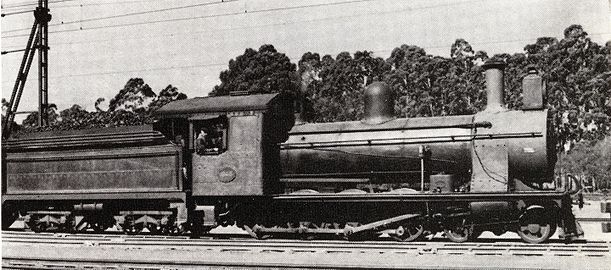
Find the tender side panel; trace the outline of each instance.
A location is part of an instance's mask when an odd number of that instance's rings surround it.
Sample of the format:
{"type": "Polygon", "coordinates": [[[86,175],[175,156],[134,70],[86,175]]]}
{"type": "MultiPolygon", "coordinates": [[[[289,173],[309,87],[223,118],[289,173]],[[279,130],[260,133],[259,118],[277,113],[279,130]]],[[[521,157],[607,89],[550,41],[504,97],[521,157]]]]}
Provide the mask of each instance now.
{"type": "Polygon", "coordinates": [[[61,193],[135,192],[166,191],[181,190],[180,175],[180,149],[173,145],[161,145],[160,146],[132,147],[109,149],[70,150],[12,153],[7,153],[7,165],[6,194],[38,194],[61,193]]]}

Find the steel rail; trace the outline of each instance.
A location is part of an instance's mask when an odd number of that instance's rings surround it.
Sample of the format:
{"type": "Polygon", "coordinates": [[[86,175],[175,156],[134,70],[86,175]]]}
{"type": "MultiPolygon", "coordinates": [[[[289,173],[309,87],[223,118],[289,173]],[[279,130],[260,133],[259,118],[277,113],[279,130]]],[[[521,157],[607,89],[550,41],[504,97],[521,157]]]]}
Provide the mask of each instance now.
{"type": "MultiPolygon", "coordinates": [[[[376,265],[352,265],[326,264],[314,264],[306,265],[288,262],[270,262],[266,263],[256,262],[213,262],[191,261],[174,262],[151,260],[142,261],[138,260],[134,260],[126,261],[114,259],[70,259],[48,258],[26,258],[6,257],[2,259],[2,267],[5,269],[49,269],[53,270],[74,269],[153,269],[198,269],[202,268],[209,269],[313,269],[328,269],[351,270],[374,269],[380,270],[403,269],[473,269],[472,267],[464,266],[459,266],[432,268],[429,266],[410,266],[400,265],[396,266],[376,265]]],[[[486,267],[486,269],[541,269],[540,267],[526,268],[496,266],[498,267],[486,267]]]]}

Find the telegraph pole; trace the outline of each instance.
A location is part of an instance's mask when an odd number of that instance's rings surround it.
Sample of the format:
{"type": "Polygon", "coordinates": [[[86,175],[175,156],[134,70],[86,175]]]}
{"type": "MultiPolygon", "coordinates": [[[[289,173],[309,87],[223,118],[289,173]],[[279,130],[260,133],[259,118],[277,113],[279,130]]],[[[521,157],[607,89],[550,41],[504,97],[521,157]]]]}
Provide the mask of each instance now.
{"type": "Polygon", "coordinates": [[[24,53],[11,96],[2,128],[2,137],[7,138],[10,136],[12,125],[27,78],[36,51],[38,48],[39,56],[39,101],[38,114],[39,112],[38,125],[41,126],[48,125],[48,50],[48,23],[51,19],[48,6],[48,0],[38,0],[38,6],[34,12],[35,21],[34,21],[24,53]]]}

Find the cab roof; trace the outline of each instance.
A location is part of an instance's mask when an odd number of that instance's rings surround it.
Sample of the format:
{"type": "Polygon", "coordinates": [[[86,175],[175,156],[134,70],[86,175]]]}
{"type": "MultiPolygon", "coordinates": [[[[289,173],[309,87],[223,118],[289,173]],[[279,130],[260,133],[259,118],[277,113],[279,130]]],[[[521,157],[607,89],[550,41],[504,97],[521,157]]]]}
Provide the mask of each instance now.
{"type": "Polygon", "coordinates": [[[254,111],[267,110],[272,102],[281,94],[275,93],[273,94],[260,94],[252,95],[230,96],[223,96],[201,97],[174,101],[162,107],[155,112],[156,116],[169,117],[183,115],[189,115],[201,113],[231,112],[242,111],[254,111]]]}

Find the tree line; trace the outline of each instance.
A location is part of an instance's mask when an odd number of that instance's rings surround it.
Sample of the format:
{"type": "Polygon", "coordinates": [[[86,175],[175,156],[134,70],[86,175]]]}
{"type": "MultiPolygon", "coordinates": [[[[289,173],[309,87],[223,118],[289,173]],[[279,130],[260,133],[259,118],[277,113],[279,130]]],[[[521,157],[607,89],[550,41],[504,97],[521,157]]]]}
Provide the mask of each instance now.
{"type": "MultiPolygon", "coordinates": [[[[150,124],[154,122],[152,114],[155,110],[172,101],[188,98],[186,94],[179,92],[177,88],[170,85],[156,93],[140,78],[133,78],[128,80],[124,87],[109,101],[107,106],[104,106],[105,98],[98,98],[94,105],[96,111],[87,111],[81,105],[75,104],[69,108],[59,111],[54,103],[48,106],[49,125],[41,127],[37,125],[38,112],[31,113],[24,120],[20,126],[13,122],[14,128],[13,129],[16,136],[26,133],[47,131],[66,130],[71,130],[150,124]]],[[[3,119],[5,110],[8,105],[6,100],[2,98],[3,119]]]]}
{"type": "Polygon", "coordinates": [[[547,84],[547,107],[554,115],[560,145],[569,147],[582,140],[595,141],[603,139],[610,132],[611,100],[611,42],[602,46],[592,41],[580,25],[573,25],[565,29],[563,39],[547,37],[538,38],[535,43],[526,45],[522,53],[489,55],[483,51],[475,51],[467,41],[458,38],[451,47],[450,57],[434,56],[426,53],[425,49],[412,45],[402,45],[392,50],[390,57],[385,59],[375,56],[371,51],[341,52],[336,57],[306,51],[296,65],[284,54],[279,52],[271,45],[262,45],[259,50],[247,49],[244,54],[229,61],[229,67],[220,74],[221,84],[215,87],[210,95],[227,95],[232,91],[248,91],[252,93],[288,92],[306,98],[304,112],[308,121],[321,122],[359,120],[363,113],[362,93],[365,87],[374,81],[386,81],[397,95],[395,106],[398,117],[421,117],[472,114],[482,110],[486,102],[484,74],[480,64],[491,58],[504,61],[507,65],[505,72],[505,102],[509,109],[519,109],[522,105],[521,80],[527,74],[529,65],[539,70],[547,84]]]}
{"type": "MultiPolygon", "coordinates": [[[[519,109],[522,104],[521,80],[527,73],[529,65],[537,68],[547,83],[547,107],[554,116],[559,151],[586,151],[610,145],[600,143],[611,131],[611,41],[602,46],[591,40],[580,25],[572,25],[565,29],[563,38],[541,37],[532,44],[527,44],[521,53],[489,55],[483,51],[476,51],[465,39],[457,39],[451,46],[449,57],[435,56],[426,53],[424,49],[414,45],[402,45],[394,48],[387,59],[378,58],[372,51],[341,52],[335,56],[306,52],[296,64],[272,45],[266,44],[257,50],[249,48],[242,54],[229,61],[228,68],[220,73],[220,84],[214,87],[209,95],[227,95],[233,91],[248,92],[252,94],[286,92],[302,99],[301,113],[308,122],[322,122],[360,120],[363,113],[363,89],[373,81],[383,81],[389,84],[396,94],[395,109],[398,117],[421,117],[472,114],[482,110],[486,102],[484,75],[480,64],[491,58],[504,61],[507,65],[505,72],[505,102],[510,109],[519,109]]],[[[106,100],[99,98],[95,105],[96,111],[88,112],[78,105],[58,112],[56,107],[49,106],[50,126],[41,128],[36,127],[37,114],[30,114],[17,129],[22,133],[44,130],[61,130],[113,126],[146,124],[152,122],[151,112],[173,100],[183,99],[187,96],[170,85],[156,93],[139,78],[131,78],[109,103],[107,109],[99,106],[106,100]]],[[[603,171],[596,178],[602,178],[603,171]]],[[[572,156],[566,155],[564,160],[572,156]]]]}

